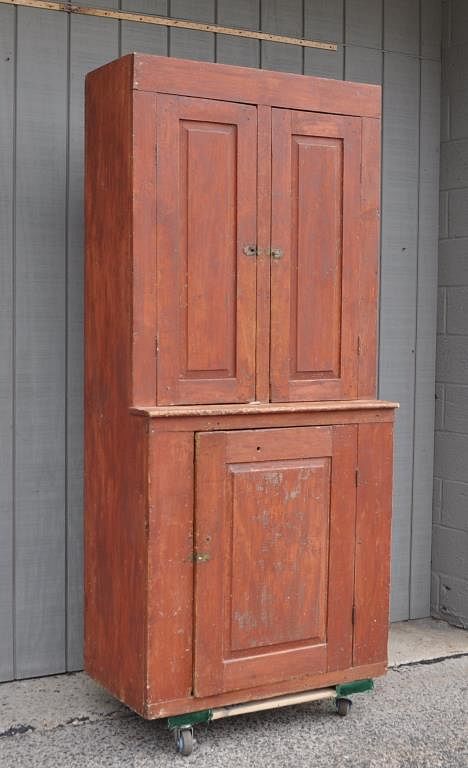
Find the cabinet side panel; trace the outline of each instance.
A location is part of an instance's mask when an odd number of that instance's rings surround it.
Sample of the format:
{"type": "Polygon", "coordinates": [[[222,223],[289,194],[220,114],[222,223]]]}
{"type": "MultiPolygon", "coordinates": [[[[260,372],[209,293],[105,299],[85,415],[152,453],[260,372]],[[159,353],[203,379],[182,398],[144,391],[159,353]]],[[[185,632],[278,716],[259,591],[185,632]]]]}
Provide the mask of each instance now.
{"type": "Polygon", "coordinates": [[[334,592],[334,600],[329,602],[328,617],[328,639],[330,650],[328,658],[328,671],[346,669],[352,662],[352,640],[353,571],[354,565],[352,548],[355,537],[355,475],[357,444],[357,429],[355,425],[339,425],[333,428],[333,460],[331,480],[331,503],[334,514],[331,519],[330,537],[329,582],[334,592]]]}
{"type": "Polygon", "coordinates": [[[389,612],[390,552],[392,492],[393,424],[389,423],[359,425],[358,440],[358,467],[355,579],[355,617],[353,662],[354,666],[378,662],[386,662],[389,612]]]}
{"type": "Polygon", "coordinates": [[[156,257],[156,94],[135,91],[133,113],[133,174],[135,181],[133,189],[133,332],[133,356],[132,368],[133,388],[132,403],[156,404],[156,356],[157,350],[156,257]]]}
{"type": "Polygon", "coordinates": [[[85,667],[88,673],[135,710],[142,711],[144,698],[146,549],[145,517],[146,509],[146,421],[129,414],[131,378],[131,313],[132,281],[130,240],[131,234],[131,56],[91,74],[86,81],[86,209],[85,372],[85,667]]]}

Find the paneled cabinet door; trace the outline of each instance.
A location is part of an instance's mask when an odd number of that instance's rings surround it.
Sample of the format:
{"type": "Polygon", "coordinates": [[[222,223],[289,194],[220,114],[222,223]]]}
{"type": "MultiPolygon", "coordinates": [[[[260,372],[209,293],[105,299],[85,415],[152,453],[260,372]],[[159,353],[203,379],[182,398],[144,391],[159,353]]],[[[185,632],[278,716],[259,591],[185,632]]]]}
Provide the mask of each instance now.
{"type": "Polygon", "coordinates": [[[352,663],[352,620],[355,524],[355,481],[357,426],[288,428],[198,434],[196,449],[196,525],[195,636],[194,693],[203,696],[281,681],[290,677],[349,668],[352,663]]]}
{"type": "Polygon", "coordinates": [[[255,250],[249,255],[247,245],[255,246],[257,229],[256,214],[257,111],[253,106],[193,98],[157,95],[157,311],[158,337],[157,398],[159,404],[183,404],[245,402],[255,399],[255,365],[256,271],[255,250]]]}
{"type": "Polygon", "coordinates": [[[281,250],[280,257],[271,259],[271,400],[276,401],[304,401],[353,398],[357,396],[360,220],[361,124],[360,118],[276,109],[272,109],[272,248],[281,250]]]}

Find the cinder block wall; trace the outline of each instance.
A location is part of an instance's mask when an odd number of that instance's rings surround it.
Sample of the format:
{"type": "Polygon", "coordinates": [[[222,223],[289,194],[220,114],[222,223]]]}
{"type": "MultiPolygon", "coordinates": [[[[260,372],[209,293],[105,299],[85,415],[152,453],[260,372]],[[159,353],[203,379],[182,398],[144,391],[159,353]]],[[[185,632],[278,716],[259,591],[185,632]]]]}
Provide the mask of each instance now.
{"type": "Polygon", "coordinates": [[[440,211],[438,340],[437,348],[435,463],[432,568],[433,572],[432,609],[434,615],[458,626],[468,627],[468,3],[464,0],[446,0],[443,5],[444,29],[442,58],[443,66],[440,185],[441,192],[440,211]]]}

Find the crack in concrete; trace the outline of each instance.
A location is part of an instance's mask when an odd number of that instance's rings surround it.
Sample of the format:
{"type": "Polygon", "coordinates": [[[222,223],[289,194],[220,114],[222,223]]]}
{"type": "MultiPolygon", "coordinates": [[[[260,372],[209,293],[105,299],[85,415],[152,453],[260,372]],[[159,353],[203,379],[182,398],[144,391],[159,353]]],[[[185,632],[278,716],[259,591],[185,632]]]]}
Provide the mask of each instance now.
{"type": "Polygon", "coordinates": [[[438,663],[443,661],[462,658],[468,656],[468,652],[461,652],[459,653],[450,654],[432,658],[406,662],[399,663],[388,667],[388,670],[398,670],[404,667],[409,667],[421,665],[428,665],[438,663]]]}
{"type": "Polygon", "coordinates": [[[94,718],[89,716],[76,716],[62,723],[58,723],[49,727],[39,727],[28,724],[17,724],[0,733],[0,738],[5,737],[11,737],[28,733],[33,732],[43,733],[50,732],[72,726],[73,727],[102,722],[109,719],[124,719],[137,717],[136,713],[129,711],[115,710],[111,712],[103,714],[94,718]]]}
{"type": "Polygon", "coordinates": [[[11,727],[4,731],[0,732],[0,738],[4,737],[8,737],[35,731],[37,729],[31,725],[22,724],[18,724],[11,727]]]}
{"type": "MultiPolygon", "coordinates": [[[[65,728],[80,726],[102,722],[107,720],[132,719],[140,717],[129,709],[119,709],[94,717],[85,715],[73,717],[62,723],[58,723],[50,727],[39,727],[28,724],[19,723],[11,726],[0,733],[0,738],[19,736],[34,732],[43,733],[65,728]]],[[[434,664],[449,660],[453,660],[463,658],[468,656],[468,652],[460,652],[462,653],[450,654],[441,656],[430,659],[424,659],[417,661],[406,662],[388,667],[389,672],[393,671],[397,672],[403,668],[410,667],[434,664]]]]}

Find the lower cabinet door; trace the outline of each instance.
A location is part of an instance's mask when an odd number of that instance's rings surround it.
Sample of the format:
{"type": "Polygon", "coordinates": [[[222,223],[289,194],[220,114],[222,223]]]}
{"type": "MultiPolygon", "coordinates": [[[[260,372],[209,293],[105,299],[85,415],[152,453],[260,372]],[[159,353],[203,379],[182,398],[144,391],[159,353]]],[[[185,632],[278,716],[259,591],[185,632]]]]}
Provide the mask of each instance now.
{"type": "Polygon", "coordinates": [[[196,438],[195,625],[194,694],[204,696],[278,682],[287,678],[348,668],[352,665],[355,530],[357,427],[353,425],[198,433],[196,438]]]}

